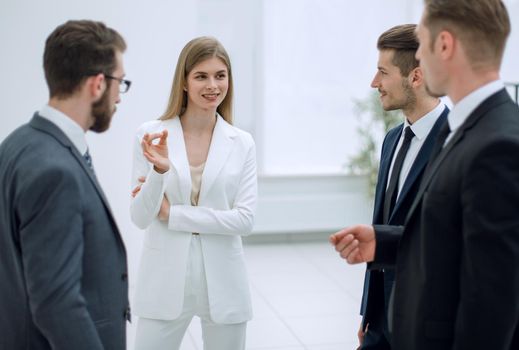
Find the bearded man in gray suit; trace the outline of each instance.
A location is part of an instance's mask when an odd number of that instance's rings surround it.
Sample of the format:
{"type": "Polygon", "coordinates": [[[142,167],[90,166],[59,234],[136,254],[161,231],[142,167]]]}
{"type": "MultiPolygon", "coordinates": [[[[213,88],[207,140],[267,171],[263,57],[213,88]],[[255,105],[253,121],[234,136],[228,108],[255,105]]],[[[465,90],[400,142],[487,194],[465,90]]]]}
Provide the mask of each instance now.
{"type": "Polygon", "coordinates": [[[2,283],[0,290],[0,349],[108,349],[123,350],[126,346],[126,320],[130,318],[128,302],[127,262],[124,245],[107,201],[95,176],[85,137],[86,130],[101,132],[108,128],[121,92],[126,92],[130,84],[124,77],[122,55],[126,48],[125,40],[114,30],[99,22],[87,21],[68,21],[55,29],[47,39],[44,54],[45,77],[50,91],[50,100],[30,121],[10,134],[0,146],[0,279],[2,283]]]}

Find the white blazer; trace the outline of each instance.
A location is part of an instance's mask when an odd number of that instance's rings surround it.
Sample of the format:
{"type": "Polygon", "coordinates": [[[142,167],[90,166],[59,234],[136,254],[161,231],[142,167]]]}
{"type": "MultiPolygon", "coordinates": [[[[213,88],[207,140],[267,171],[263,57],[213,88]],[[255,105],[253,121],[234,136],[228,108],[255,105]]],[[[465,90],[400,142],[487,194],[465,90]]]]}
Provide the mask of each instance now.
{"type": "Polygon", "coordinates": [[[190,196],[192,184],[182,128],[178,117],[167,120],[157,120],[145,123],[139,128],[135,139],[132,186],[137,186],[139,176],[146,176],[146,180],[137,196],[131,201],[131,219],[139,228],[146,229],[134,300],[134,311],[138,316],[155,319],[172,320],[180,316],[183,306],[186,270],[192,232],[200,233],[207,284],[210,313],[213,322],[226,324],[246,322],[252,318],[252,311],[249,286],[240,235],[247,235],[252,231],[257,199],[257,179],[255,145],[251,135],[227,123],[222,117],[218,116],[202,178],[198,206],[190,206],[190,196]],[[159,132],[168,129],[168,147],[171,166],[169,171],[164,174],[157,174],[143,155],[140,143],[144,133],[159,132]],[[157,217],[164,193],[171,204],[169,223],[160,222],[157,217]]]}

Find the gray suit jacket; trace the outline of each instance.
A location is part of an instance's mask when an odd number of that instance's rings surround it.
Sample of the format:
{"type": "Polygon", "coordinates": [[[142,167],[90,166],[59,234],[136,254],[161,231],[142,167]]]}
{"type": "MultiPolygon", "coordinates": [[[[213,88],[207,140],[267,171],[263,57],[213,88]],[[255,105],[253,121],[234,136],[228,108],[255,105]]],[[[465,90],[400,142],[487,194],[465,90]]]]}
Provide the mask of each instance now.
{"type": "Polygon", "coordinates": [[[129,316],[126,254],[123,242],[105,197],[94,175],[83,158],[62,131],[51,122],[35,114],[32,120],[9,135],[0,146],[0,317],[0,349],[98,349],[123,350],[126,346],[126,320],[129,316]]]}

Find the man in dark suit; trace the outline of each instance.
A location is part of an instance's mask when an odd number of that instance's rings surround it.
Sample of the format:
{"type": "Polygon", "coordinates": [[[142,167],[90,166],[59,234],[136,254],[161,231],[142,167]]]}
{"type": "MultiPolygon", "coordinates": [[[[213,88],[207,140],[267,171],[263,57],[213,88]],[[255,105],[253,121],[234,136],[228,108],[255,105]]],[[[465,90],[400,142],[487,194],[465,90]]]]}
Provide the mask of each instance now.
{"type": "Polygon", "coordinates": [[[395,265],[396,277],[390,308],[393,348],[401,350],[485,349],[500,350],[519,349],[519,160],[519,109],[507,93],[498,75],[506,41],[510,31],[510,22],[506,8],[501,0],[426,0],[425,10],[417,32],[420,44],[417,54],[430,92],[438,95],[447,94],[455,104],[444,127],[440,132],[414,202],[409,211],[404,227],[382,225],[378,226],[357,225],[344,230],[331,237],[337,251],[350,263],[373,261],[371,268],[395,265]]]}
{"type": "Polygon", "coordinates": [[[127,266],[125,248],[107,201],[94,173],[85,138],[86,130],[101,132],[108,128],[116,105],[120,100],[119,93],[127,90],[129,83],[123,79],[124,73],[122,55],[126,47],[124,40],[116,31],[99,22],[87,21],[69,21],[55,29],[47,39],[44,54],[44,68],[51,99],[30,121],[10,134],[0,145],[0,262],[0,349],[108,349],[125,350],[126,322],[129,317],[127,266]]]}
{"type": "MultiPolygon", "coordinates": [[[[422,72],[415,57],[418,44],[415,32],[416,25],[409,24],[396,26],[382,33],[378,39],[377,46],[379,53],[377,72],[371,86],[379,90],[383,110],[402,110],[406,121],[388,132],[383,143],[375,199],[373,224],[381,224],[402,225],[420,184],[421,178],[439,130],[446,120],[448,109],[438,98],[430,95],[426,90],[422,72]]],[[[359,331],[360,349],[373,350],[391,350],[387,322],[387,311],[389,296],[393,286],[394,274],[393,269],[366,269],[361,311],[363,317],[359,331]]]]}

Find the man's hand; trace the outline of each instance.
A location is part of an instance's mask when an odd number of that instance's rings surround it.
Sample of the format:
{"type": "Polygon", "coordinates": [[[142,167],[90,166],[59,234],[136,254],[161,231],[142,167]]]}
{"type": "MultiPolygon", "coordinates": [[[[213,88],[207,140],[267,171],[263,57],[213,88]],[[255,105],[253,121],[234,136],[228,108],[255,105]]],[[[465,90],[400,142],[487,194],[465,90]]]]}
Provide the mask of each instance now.
{"type": "Polygon", "coordinates": [[[341,230],[330,236],[329,240],[331,244],[335,246],[336,251],[340,253],[340,256],[346,260],[350,264],[355,264],[365,262],[370,262],[374,260],[376,243],[375,238],[375,233],[373,227],[369,225],[355,225],[341,230]]]}
{"type": "Polygon", "coordinates": [[[168,150],[167,141],[168,131],[166,130],[161,131],[163,132],[150,134],[146,133],[143,137],[141,144],[143,150],[143,154],[148,161],[154,165],[154,170],[160,173],[164,173],[168,171],[170,167],[170,164],[168,156],[168,150]],[[154,143],[152,142],[157,139],[159,139],[158,143],[154,143]]]}

